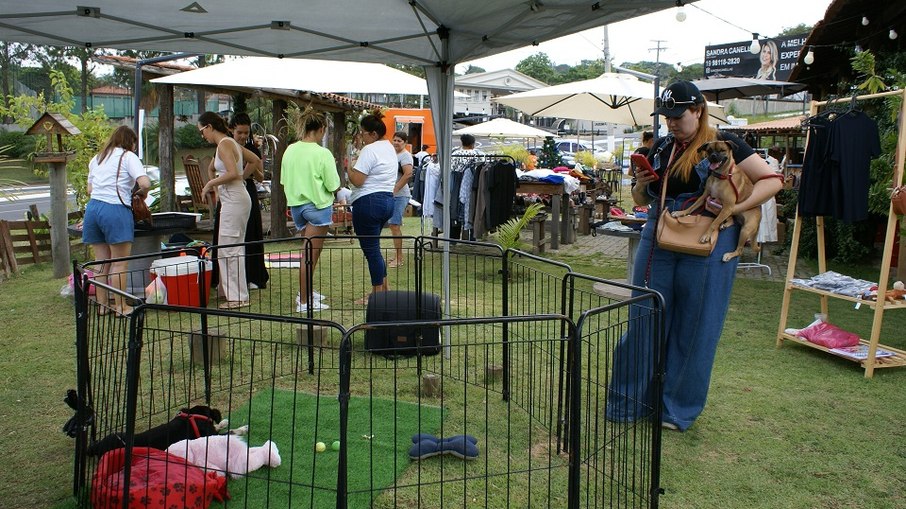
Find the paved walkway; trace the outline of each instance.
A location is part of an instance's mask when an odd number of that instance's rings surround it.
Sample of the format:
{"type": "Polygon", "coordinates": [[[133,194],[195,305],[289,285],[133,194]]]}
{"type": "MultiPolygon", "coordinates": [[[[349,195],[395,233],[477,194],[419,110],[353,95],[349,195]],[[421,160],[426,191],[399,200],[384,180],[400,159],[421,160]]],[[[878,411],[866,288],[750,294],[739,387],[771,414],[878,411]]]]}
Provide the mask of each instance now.
{"type": "MultiPolygon", "coordinates": [[[[560,249],[547,251],[551,253],[566,254],[574,256],[602,254],[606,256],[625,260],[628,255],[628,239],[600,234],[594,237],[590,235],[585,236],[577,235],[575,243],[568,245],[561,244],[560,249]]],[[[740,277],[782,282],[785,278],[788,265],[788,253],[777,256],[770,253],[774,248],[774,244],[769,244],[762,252],[761,263],[770,269],[770,273],[764,268],[759,267],[749,268],[740,268],[737,272],[740,277]]],[[[756,263],[756,255],[747,247],[743,254],[742,263],[756,263]]],[[[809,270],[800,264],[796,275],[806,274],[809,270]]]]}

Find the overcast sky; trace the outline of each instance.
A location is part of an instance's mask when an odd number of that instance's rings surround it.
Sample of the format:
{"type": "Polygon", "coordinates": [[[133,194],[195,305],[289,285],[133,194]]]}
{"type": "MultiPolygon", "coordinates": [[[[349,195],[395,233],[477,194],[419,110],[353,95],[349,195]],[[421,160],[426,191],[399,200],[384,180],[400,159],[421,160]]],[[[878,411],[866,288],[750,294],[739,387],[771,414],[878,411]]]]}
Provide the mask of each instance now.
{"type": "MultiPolygon", "coordinates": [[[[660,61],[671,64],[684,64],[703,63],[705,46],[752,39],[751,31],[766,37],[773,37],[785,28],[803,23],[811,25],[822,19],[831,0],[701,0],[683,8],[687,19],[681,23],[676,20],[677,9],[673,8],[657,13],[628,20],[608,26],[612,61],[618,65],[624,62],[656,61],[656,40],[662,40],[661,46],[667,48],[660,53],[660,61]],[[722,21],[699,10],[696,6],[727,21],[722,21]]],[[[539,52],[547,53],[554,63],[574,65],[581,61],[602,58],[604,28],[597,28],[544,43],[536,47],[528,47],[473,61],[456,68],[462,73],[470,63],[489,71],[515,67],[522,59],[539,52]]]]}

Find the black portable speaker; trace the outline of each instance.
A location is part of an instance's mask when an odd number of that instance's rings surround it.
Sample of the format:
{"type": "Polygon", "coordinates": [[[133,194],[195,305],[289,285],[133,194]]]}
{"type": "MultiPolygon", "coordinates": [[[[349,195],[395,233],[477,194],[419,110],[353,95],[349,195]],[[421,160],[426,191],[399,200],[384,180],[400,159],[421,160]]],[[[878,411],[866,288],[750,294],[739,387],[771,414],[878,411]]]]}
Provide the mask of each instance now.
{"type": "MultiPolygon", "coordinates": [[[[441,351],[439,327],[434,326],[402,326],[365,330],[365,350],[390,358],[414,356],[418,354],[425,355],[435,355],[441,351]],[[421,349],[417,349],[421,336],[421,349]]],[[[394,322],[418,320],[439,320],[441,316],[440,296],[428,293],[420,295],[410,291],[373,292],[369,297],[366,310],[366,323],[383,322],[394,322]]]]}

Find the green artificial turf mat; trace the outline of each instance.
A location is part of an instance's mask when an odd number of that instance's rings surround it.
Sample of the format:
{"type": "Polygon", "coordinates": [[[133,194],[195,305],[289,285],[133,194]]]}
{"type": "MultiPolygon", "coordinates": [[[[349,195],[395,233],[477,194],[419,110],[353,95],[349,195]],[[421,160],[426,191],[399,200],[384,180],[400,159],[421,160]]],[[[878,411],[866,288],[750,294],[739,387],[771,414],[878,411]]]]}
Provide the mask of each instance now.
{"type": "MultiPolygon", "coordinates": [[[[268,390],[256,393],[248,404],[230,413],[230,428],[249,424],[248,442],[250,446],[259,446],[269,439],[277,443],[283,464],[276,468],[262,468],[245,478],[231,479],[228,484],[232,505],[251,507],[335,508],[339,452],[331,450],[331,444],[339,438],[339,403],[335,394],[319,396],[282,390],[268,390]],[[326,443],[327,449],[324,453],[315,453],[315,444],[320,441],[326,443]]],[[[412,434],[439,430],[443,412],[439,407],[383,399],[351,397],[349,403],[348,436],[348,472],[349,508],[368,507],[372,497],[393,484],[395,480],[411,463],[408,455],[412,434]]]]}

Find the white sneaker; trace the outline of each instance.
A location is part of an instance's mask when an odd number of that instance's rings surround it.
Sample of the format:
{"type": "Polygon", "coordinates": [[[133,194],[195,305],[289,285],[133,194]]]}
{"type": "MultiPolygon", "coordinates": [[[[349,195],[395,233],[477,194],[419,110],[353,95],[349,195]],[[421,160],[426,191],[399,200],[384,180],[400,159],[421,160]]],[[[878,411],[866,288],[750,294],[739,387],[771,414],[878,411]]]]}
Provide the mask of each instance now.
{"type": "MultiPolygon", "coordinates": [[[[312,297],[314,302],[320,302],[322,301],[327,297],[315,291],[313,291],[313,293],[312,297]]],[[[300,295],[298,292],[295,301],[297,307],[301,304],[301,300],[300,295]]]]}
{"type": "Polygon", "coordinates": [[[296,312],[303,313],[308,312],[310,305],[312,310],[316,312],[319,311],[329,309],[328,305],[323,303],[320,301],[316,301],[312,303],[308,304],[303,304],[297,301],[296,312]]]}

